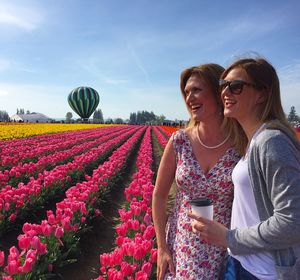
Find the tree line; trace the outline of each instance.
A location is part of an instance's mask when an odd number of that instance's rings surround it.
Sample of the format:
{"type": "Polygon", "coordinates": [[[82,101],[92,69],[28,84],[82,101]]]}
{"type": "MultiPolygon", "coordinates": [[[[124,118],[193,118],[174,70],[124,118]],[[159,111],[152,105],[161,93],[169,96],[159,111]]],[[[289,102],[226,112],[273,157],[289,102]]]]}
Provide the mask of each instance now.
{"type": "MultiPolygon", "coordinates": [[[[93,115],[92,120],[93,123],[104,123],[104,121],[103,114],[101,109],[96,109],[93,115]]],[[[65,118],[66,118],[66,122],[69,123],[74,122],[76,121],[72,120],[73,116],[72,112],[67,112],[65,118]]]]}
{"type": "Polygon", "coordinates": [[[132,124],[144,125],[145,124],[160,124],[164,122],[166,118],[164,115],[157,116],[151,111],[152,112],[144,111],[145,110],[141,111],[130,113],[129,119],[129,123],[132,124]]]}
{"type": "MultiPolygon", "coordinates": [[[[121,124],[125,123],[142,125],[147,124],[161,124],[165,123],[166,119],[164,115],[156,116],[152,111],[150,112],[144,110],[142,111],[134,112],[130,113],[129,120],[124,120],[121,118],[112,119],[110,118],[104,120],[102,110],[97,108],[94,113],[92,118],[92,122],[95,123],[117,124],[121,124]]],[[[297,114],[294,106],[292,106],[289,113],[287,117],[288,121],[295,127],[300,127],[300,118],[297,114]]],[[[0,110],[0,122],[9,122],[10,118],[8,112],[4,110],[0,110]]],[[[67,122],[74,122],[73,118],[73,114],[68,111],[65,117],[67,122]]],[[[25,110],[22,108],[17,109],[17,114],[25,114],[25,110]]],[[[26,110],[26,114],[30,114],[30,110],[26,110]]]]}
{"type": "Polygon", "coordinates": [[[292,106],[290,110],[290,112],[287,118],[290,123],[295,127],[300,127],[300,118],[297,114],[294,106],[292,106]]]}
{"type": "MultiPolygon", "coordinates": [[[[91,122],[95,123],[116,124],[121,124],[125,123],[142,125],[149,124],[161,124],[166,120],[165,116],[161,115],[159,116],[155,115],[152,111],[150,112],[144,110],[142,111],[135,112],[130,114],[129,120],[125,120],[121,118],[117,118],[113,119],[108,117],[105,121],[103,115],[103,114],[101,109],[96,109],[91,120],[91,122]]],[[[71,119],[73,116],[72,112],[67,112],[66,117],[66,122],[70,123],[75,121],[71,119]]]]}

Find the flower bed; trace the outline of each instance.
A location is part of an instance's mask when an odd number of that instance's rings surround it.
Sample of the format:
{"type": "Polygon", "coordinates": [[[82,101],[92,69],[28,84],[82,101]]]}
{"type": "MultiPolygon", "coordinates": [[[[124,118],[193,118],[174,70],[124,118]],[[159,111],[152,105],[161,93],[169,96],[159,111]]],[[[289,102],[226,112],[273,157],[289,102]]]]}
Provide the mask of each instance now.
{"type": "Polygon", "coordinates": [[[49,123],[37,124],[16,124],[6,123],[1,125],[0,134],[0,140],[9,140],[19,138],[24,138],[37,135],[62,132],[86,129],[109,126],[110,125],[98,124],[53,124],[49,123]]]}
{"type": "MultiPolygon", "coordinates": [[[[47,212],[48,219],[41,222],[41,224],[33,224],[25,223],[23,227],[23,234],[19,235],[18,240],[19,248],[11,247],[9,253],[4,270],[3,279],[32,279],[33,275],[37,280],[49,275],[53,268],[53,264],[62,264],[65,259],[78,243],[80,234],[86,230],[87,225],[86,220],[94,215],[101,214],[97,207],[97,203],[102,196],[107,192],[114,183],[121,171],[126,165],[126,161],[133,150],[134,145],[138,142],[145,129],[134,130],[137,132],[130,138],[121,147],[117,149],[107,161],[94,170],[92,176],[87,176],[87,182],[79,183],[69,189],[66,193],[66,199],[57,204],[55,214],[51,211],[47,212]]],[[[3,252],[0,252],[0,266],[5,263],[3,252]]]]}
{"type": "Polygon", "coordinates": [[[97,147],[83,154],[74,157],[73,161],[56,167],[50,171],[44,171],[38,175],[37,179],[31,178],[27,184],[19,183],[17,188],[6,186],[0,190],[0,233],[10,226],[14,221],[23,211],[28,209],[32,205],[42,205],[48,198],[57,192],[69,186],[71,181],[76,181],[83,177],[86,170],[96,163],[100,159],[104,157],[114,149],[119,146],[130,136],[137,130],[137,127],[132,127],[130,130],[110,140],[110,135],[105,136],[107,139],[102,138],[103,143],[97,147]]]}
{"type": "Polygon", "coordinates": [[[151,167],[153,161],[152,156],[152,152],[150,128],[148,128],[139,151],[136,165],[138,170],[133,176],[133,179],[129,187],[125,189],[126,204],[119,211],[121,222],[116,228],[117,236],[115,241],[116,247],[113,252],[100,255],[100,271],[102,275],[97,278],[98,280],[109,279],[149,279],[150,276],[155,274],[155,265],[157,257],[157,251],[155,243],[155,231],[152,221],[151,200],[154,187],[152,183],[153,174],[151,167]]]}
{"type": "Polygon", "coordinates": [[[0,141],[0,166],[1,170],[8,170],[19,163],[23,163],[34,162],[38,161],[40,157],[47,155],[70,148],[75,145],[88,141],[94,140],[104,133],[109,133],[126,127],[119,126],[121,127],[109,127],[76,131],[54,134],[42,135],[29,138],[23,138],[15,140],[7,141],[0,141]]]}
{"type": "MultiPolygon", "coordinates": [[[[89,141],[91,137],[84,137],[88,135],[85,135],[79,138],[79,140],[72,140],[63,142],[60,147],[60,144],[53,145],[49,145],[49,151],[54,148],[58,150],[57,152],[51,153],[44,156],[40,156],[36,162],[27,162],[25,163],[19,162],[9,170],[0,171],[0,188],[8,184],[14,187],[20,182],[26,183],[30,177],[37,178],[39,173],[45,170],[50,170],[57,166],[68,162],[73,160],[75,156],[86,152],[92,148],[98,146],[105,141],[121,134],[125,129],[121,132],[112,127],[108,129],[102,129],[93,134],[92,141],[89,141]],[[62,146],[68,148],[63,150],[62,146]]],[[[11,154],[7,157],[3,156],[2,159],[3,162],[10,162],[11,154]]],[[[25,158],[20,151],[20,158],[25,158]]],[[[37,150],[36,153],[41,154],[40,150],[37,150]]],[[[43,152],[46,149],[42,149],[43,152]]]]}

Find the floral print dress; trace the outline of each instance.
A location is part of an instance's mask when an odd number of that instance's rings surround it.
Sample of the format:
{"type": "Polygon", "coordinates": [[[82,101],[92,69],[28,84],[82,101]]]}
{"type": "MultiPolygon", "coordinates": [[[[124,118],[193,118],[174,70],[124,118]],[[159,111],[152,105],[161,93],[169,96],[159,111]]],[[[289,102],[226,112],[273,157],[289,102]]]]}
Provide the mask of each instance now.
{"type": "Polygon", "coordinates": [[[227,226],[230,226],[231,208],[233,197],[233,186],[231,176],[233,168],[239,159],[239,155],[234,148],[229,148],[212,169],[206,174],[204,174],[193,152],[191,143],[185,131],[181,129],[172,135],[177,164],[176,176],[177,190],[175,203],[172,211],[168,219],[167,228],[167,242],[172,254],[173,259],[176,270],[176,277],[167,271],[164,279],[184,279],[195,280],[204,279],[209,280],[218,279],[222,266],[226,251],[217,246],[211,245],[201,240],[200,236],[192,232],[191,219],[186,215],[191,211],[190,200],[201,197],[207,197],[213,200],[214,208],[214,220],[215,220],[227,226]]]}

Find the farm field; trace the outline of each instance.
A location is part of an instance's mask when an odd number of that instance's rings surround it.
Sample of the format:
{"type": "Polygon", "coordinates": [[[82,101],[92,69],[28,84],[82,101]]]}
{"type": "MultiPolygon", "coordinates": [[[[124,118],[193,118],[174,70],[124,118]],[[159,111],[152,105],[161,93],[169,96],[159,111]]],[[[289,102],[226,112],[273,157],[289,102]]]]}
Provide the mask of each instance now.
{"type": "MultiPolygon", "coordinates": [[[[164,147],[174,128],[143,126],[112,126],[71,128],[65,126],[67,132],[56,133],[45,127],[55,127],[49,124],[44,126],[43,134],[31,137],[24,137],[24,133],[17,139],[0,141],[0,273],[3,279],[65,279],[113,279],[121,275],[135,279],[154,279],[156,251],[150,204],[156,170],[164,147]],[[87,256],[88,262],[83,260],[82,255],[87,256]],[[97,239],[88,237],[103,236],[97,239]]],[[[33,131],[34,125],[22,125],[23,128],[33,131]]]]}
{"type": "Polygon", "coordinates": [[[39,124],[37,123],[33,124],[27,123],[0,123],[0,140],[9,140],[19,138],[24,138],[44,134],[55,133],[78,130],[95,128],[98,127],[105,127],[111,125],[95,124],[67,124],[43,123],[39,124]]]}
{"type": "MultiPolygon", "coordinates": [[[[163,150],[170,136],[177,128],[166,126],[149,126],[70,124],[21,124],[8,125],[17,129],[13,133],[11,129],[1,130],[3,138],[0,142],[0,276],[4,279],[121,279],[155,279],[156,261],[157,256],[154,230],[152,222],[151,199],[156,173],[163,150]]],[[[1,128],[7,127],[2,123],[1,128]]]]}

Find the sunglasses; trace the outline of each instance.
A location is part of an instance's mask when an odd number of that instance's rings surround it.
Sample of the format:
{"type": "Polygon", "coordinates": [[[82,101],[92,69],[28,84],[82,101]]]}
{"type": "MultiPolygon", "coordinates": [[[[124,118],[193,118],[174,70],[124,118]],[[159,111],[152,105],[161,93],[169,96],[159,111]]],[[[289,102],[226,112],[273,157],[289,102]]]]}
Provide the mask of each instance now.
{"type": "Polygon", "coordinates": [[[232,80],[234,81],[219,80],[219,89],[221,92],[228,86],[229,89],[232,94],[239,95],[243,91],[243,87],[246,86],[250,86],[255,87],[255,85],[251,83],[246,82],[241,80],[232,80]]]}

